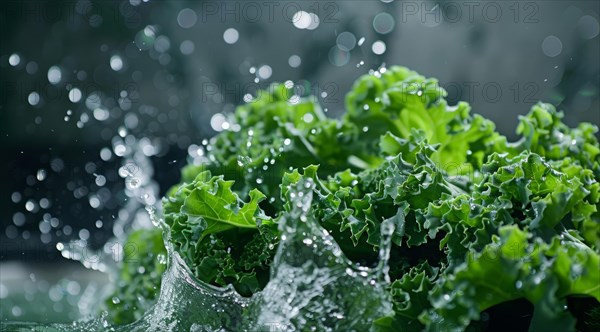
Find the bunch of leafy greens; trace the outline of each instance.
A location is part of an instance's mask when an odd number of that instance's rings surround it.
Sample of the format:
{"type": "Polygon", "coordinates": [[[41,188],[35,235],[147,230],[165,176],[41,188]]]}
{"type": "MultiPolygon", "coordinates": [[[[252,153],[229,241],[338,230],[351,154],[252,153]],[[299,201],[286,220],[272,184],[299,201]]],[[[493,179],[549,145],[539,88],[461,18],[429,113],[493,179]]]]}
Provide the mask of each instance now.
{"type": "MultiPolygon", "coordinates": [[[[395,314],[373,321],[373,328],[383,331],[485,329],[511,320],[539,331],[589,329],[600,323],[600,182],[600,152],[596,126],[585,123],[571,129],[561,122],[562,114],[549,104],[538,103],[521,119],[516,132],[522,138],[512,144],[496,131],[493,122],[471,113],[467,102],[449,106],[437,81],[398,66],[361,77],[346,97],[346,114],[340,119],[327,118],[313,98],[294,95],[292,86],[275,85],[235,111],[229,120],[231,127],[210,140],[204,161],[183,168],[182,183],[172,188],[163,201],[164,218],[172,234],[169,240],[198,279],[217,286],[233,285],[240,294],[247,297],[261,290],[269,280],[269,270],[278,242],[278,219],[291,208],[285,192],[289,185],[310,177],[316,183],[312,211],[352,261],[364,265],[376,264],[382,222],[389,219],[395,226],[389,273],[391,282],[388,286],[395,314]]],[[[130,308],[136,305],[129,294],[152,298],[150,283],[158,280],[141,276],[125,263],[122,278],[130,283],[116,290],[115,296],[124,297],[130,308]]],[[[112,306],[120,323],[138,317],[124,314],[112,306]]],[[[143,261],[146,271],[162,272],[155,263],[143,261]]]]}

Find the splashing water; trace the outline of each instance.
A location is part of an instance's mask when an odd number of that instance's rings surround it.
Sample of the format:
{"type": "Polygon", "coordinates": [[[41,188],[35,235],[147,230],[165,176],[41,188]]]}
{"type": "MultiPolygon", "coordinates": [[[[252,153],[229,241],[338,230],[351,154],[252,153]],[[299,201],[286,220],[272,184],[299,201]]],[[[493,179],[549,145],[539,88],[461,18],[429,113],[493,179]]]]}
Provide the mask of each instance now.
{"type": "Polygon", "coordinates": [[[38,329],[42,328],[46,331],[253,331],[261,330],[278,331],[312,330],[317,331],[368,331],[373,320],[391,313],[391,303],[382,281],[390,282],[387,274],[389,253],[394,225],[385,223],[381,226],[380,263],[374,268],[358,267],[344,256],[343,252],[329,233],[318,224],[311,211],[312,196],[314,184],[310,179],[299,183],[292,189],[294,209],[284,216],[280,225],[281,239],[271,270],[271,279],[263,291],[257,293],[251,298],[243,298],[231,287],[219,288],[197,280],[169,242],[169,229],[157,215],[154,207],[146,206],[149,217],[154,225],[162,228],[168,254],[166,258],[168,267],[163,277],[158,300],[141,319],[131,324],[122,326],[111,326],[106,319],[106,315],[69,324],[47,324],[0,322],[0,329],[12,331],[38,329]]]}
{"type": "Polygon", "coordinates": [[[252,317],[257,319],[246,324],[249,330],[279,328],[285,330],[348,331],[354,330],[361,331],[368,330],[373,320],[390,312],[391,306],[386,291],[377,280],[387,278],[386,269],[393,225],[383,226],[380,259],[380,263],[376,269],[357,267],[346,257],[331,235],[317,223],[310,210],[314,182],[299,183],[294,196],[296,200],[293,210],[283,220],[280,226],[282,230],[281,240],[271,271],[271,279],[263,291],[257,294],[253,299],[249,309],[252,317]]]}

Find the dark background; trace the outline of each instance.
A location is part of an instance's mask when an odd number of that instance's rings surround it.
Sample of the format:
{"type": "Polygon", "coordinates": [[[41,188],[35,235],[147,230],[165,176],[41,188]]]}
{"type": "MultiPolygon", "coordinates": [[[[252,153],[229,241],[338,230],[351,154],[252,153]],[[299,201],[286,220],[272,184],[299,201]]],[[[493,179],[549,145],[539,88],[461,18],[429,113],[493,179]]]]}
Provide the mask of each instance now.
{"type": "Polygon", "coordinates": [[[113,224],[128,199],[117,171],[123,160],[114,155],[112,141],[122,127],[139,140],[146,137],[156,147],[150,158],[161,194],[178,181],[179,171],[189,157],[188,146],[213,135],[219,124],[219,113],[229,114],[245,95],[270,82],[290,80],[308,86],[331,116],[339,116],[343,111],[343,98],[356,78],[382,65],[404,65],[427,76],[437,77],[449,93],[449,101],[469,100],[474,111],[495,121],[499,131],[513,139],[517,120],[538,100],[549,101],[565,111],[565,120],[571,127],[584,120],[599,125],[600,38],[598,32],[600,1],[320,1],[273,2],[269,1],[104,1],[0,1],[0,260],[46,261],[60,258],[54,243],[83,237],[98,247],[110,237],[113,224]],[[292,16],[300,10],[318,15],[320,23],[304,28],[302,15],[292,16]],[[377,40],[386,44],[386,51],[376,55],[372,46],[377,40]],[[225,30],[235,28],[239,37],[232,45],[223,40],[233,37],[225,30]],[[68,99],[77,95],[74,88],[82,92],[78,103],[68,99]],[[298,66],[291,61],[294,54],[302,60],[298,66]],[[89,204],[94,196],[100,204],[89,204]],[[107,181],[97,182],[99,174],[107,181]]]}

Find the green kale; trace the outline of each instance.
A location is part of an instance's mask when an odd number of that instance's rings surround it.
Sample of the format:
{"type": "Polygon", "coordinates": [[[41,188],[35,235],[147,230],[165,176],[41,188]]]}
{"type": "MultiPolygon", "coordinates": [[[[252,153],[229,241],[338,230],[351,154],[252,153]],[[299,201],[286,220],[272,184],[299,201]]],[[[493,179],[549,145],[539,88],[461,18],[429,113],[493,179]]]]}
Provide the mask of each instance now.
{"type": "Polygon", "coordinates": [[[162,275],[166,268],[167,253],[163,242],[162,231],[156,227],[152,229],[140,229],[129,234],[126,241],[123,245],[123,256],[115,288],[105,300],[104,307],[109,312],[108,319],[116,324],[124,324],[132,322],[140,318],[156,300],[160,286],[162,275]]]}
{"type": "Polygon", "coordinates": [[[224,180],[222,175],[212,177],[210,171],[203,171],[193,181],[172,190],[163,202],[165,222],[171,229],[170,240],[176,250],[187,262],[188,266],[197,278],[205,282],[223,286],[233,284],[242,295],[250,295],[265,285],[268,278],[268,264],[272,256],[276,229],[270,217],[266,216],[258,206],[266,197],[257,189],[250,190],[248,202],[243,202],[232,189],[234,182],[224,180]]]}
{"type": "MultiPolygon", "coordinates": [[[[170,229],[170,243],[199,280],[218,286],[232,285],[242,296],[252,296],[266,287],[280,236],[279,222],[295,207],[289,188],[298,183],[312,182],[311,216],[333,237],[347,258],[365,267],[377,264],[382,224],[394,224],[389,264],[390,283],[385,283],[394,313],[371,322],[375,331],[419,330],[460,330],[485,328],[487,314],[497,306],[519,300],[530,302],[534,311],[517,313],[521,316],[531,315],[530,330],[566,330],[597,325],[600,296],[600,148],[595,125],[585,123],[571,129],[562,122],[562,114],[549,104],[538,103],[521,119],[516,132],[521,138],[512,144],[496,131],[493,123],[479,115],[471,115],[468,103],[449,106],[445,100],[446,92],[433,80],[401,67],[392,67],[360,78],[346,97],[347,112],[339,119],[327,118],[313,98],[294,95],[292,86],[274,85],[230,115],[230,129],[210,139],[205,160],[199,165],[190,164],[182,170],[182,183],[172,188],[163,200],[164,221],[170,229]]],[[[155,295],[140,292],[136,285],[129,290],[149,299],[155,295]]],[[[154,265],[147,263],[146,269],[154,272],[154,265]]],[[[126,273],[127,278],[143,278],[126,273]]]]}

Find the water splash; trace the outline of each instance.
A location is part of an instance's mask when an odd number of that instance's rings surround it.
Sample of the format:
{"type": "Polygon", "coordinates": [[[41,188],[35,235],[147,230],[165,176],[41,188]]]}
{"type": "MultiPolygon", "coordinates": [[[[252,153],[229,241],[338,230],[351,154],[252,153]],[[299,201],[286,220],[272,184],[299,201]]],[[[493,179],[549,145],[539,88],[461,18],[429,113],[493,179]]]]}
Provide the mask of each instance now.
{"type": "Polygon", "coordinates": [[[281,224],[281,239],[271,272],[271,279],[263,291],[254,297],[249,309],[254,320],[249,321],[246,326],[248,330],[281,328],[285,330],[346,331],[354,330],[363,331],[369,330],[373,320],[391,312],[391,304],[386,291],[380,282],[372,282],[382,279],[387,279],[387,262],[393,229],[393,225],[382,226],[381,263],[374,269],[355,266],[344,254],[331,235],[319,225],[311,212],[311,206],[314,183],[310,181],[298,184],[293,193],[293,210],[284,217],[281,224]]]}
{"type": "Polygon", "coordinates": [[[232,286],[222,288],[213,286],[197,280],[168,240],[170,235],[169,229],[152,206],[145,207],[154,226],[162,228],[168,254],[165,258],[168,267],[163,277],[159,298],[141,319],[131,324],[122,326],[110,326],[104,314],[97,318],[66,324],[49,324],[48,325],[0,322],[0,329],[23,330],[42,327],[50,331],[236,331],[279,330],[292,331],[303,330],[326,331],[369,331],[374,319],[391,314],[392,310],[389,294],[384,287],[389,283],[388,270],[388,261],[394,225],[385,221],[381,228],[380,261],[375,268],[359,267],[346,257],[331,235],[319,225],[311,210],[314,182],[309,179],[299,183],[291,189],[292,209],[280,220],[281,240],[271,268],[271,279],[263,291],[257,293],[251,298],[241,297],[232,286]]]}
{"type": "Polygon", "coordinates": [[[163,277],[159,299],[142,318],[132,324],[120,326],[111,326],[105,314],[95,318],[80,321],[69,324],[48,324],[5,322],[0,322],[0,331],[29,331],[33,330],[56,331],[113,331],[117,332],[168,331],[216,331],[225,327],[229,330],[240,330],[243,311],[249,300],[238,295],[232,287],[220,288],[209,285],[197,280],[189,270],[178,254],[169,250],[169,266],[163,277]]]}

